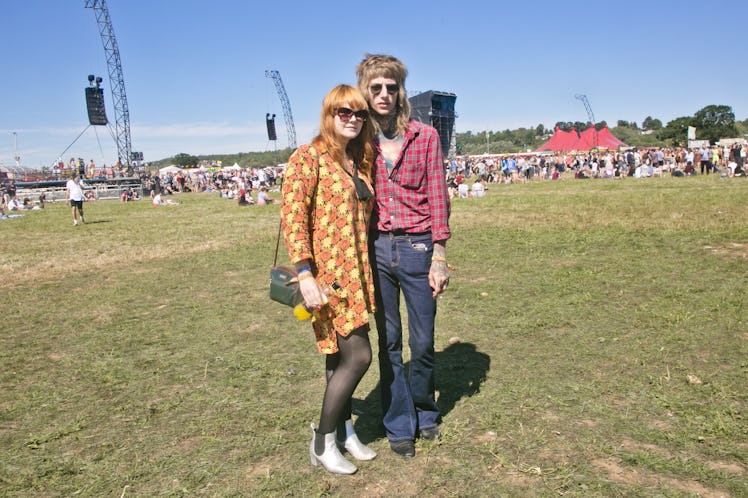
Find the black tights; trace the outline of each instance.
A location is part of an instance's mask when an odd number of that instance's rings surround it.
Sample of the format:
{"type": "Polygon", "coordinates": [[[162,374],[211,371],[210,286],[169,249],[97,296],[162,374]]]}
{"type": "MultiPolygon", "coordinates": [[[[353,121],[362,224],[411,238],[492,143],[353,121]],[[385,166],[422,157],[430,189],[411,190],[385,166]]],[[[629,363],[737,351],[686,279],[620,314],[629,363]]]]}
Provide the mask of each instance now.
{"type": "MultiPolygon", "coordinates": [[[[326,370],[327,384],[323,400],[318,430],[318,434],[326,434],[332,432],[338,428],[344,429],[344,422],[351,418],[352,407],[351,400],[353,394],[360,381],[368,369],[372,359],[372,351],[368,336],[368,327],[360,327],[344,338],[338,335],[337,340],[339,349],[338,353],[326,355],[326,370]]],[[[342,438],[344,433],[339,433],[338,437],[342,438]]]]}

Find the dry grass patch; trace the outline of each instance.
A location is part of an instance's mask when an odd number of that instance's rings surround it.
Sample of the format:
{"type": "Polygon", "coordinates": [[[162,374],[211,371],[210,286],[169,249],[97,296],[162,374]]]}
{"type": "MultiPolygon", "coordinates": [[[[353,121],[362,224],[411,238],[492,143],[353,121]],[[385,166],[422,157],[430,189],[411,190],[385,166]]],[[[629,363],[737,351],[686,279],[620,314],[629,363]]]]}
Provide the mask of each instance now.
{"type": "Polygon", "coordinates": [[[592,461],[593,466],[603,471],[607,478],[614,482],[641,487],[652,490],[659,489],[666,492],[668,488],[701,497],[708,498],[728,498],[732,495],[726,491],[710,488],[693,479],[684,479],[661,475],[651,472],[646,472],[623,467],[620,462],[611,460],[599,460],[592,461]]]}
{"type": "Polygon", "coordinates": [[[720,255],[737,258],[748,258],[748,244],[744,243],[730,243],[725,246],[721,247],[704,246],[704,249],[711,252],[713,254],[720,255]]]}

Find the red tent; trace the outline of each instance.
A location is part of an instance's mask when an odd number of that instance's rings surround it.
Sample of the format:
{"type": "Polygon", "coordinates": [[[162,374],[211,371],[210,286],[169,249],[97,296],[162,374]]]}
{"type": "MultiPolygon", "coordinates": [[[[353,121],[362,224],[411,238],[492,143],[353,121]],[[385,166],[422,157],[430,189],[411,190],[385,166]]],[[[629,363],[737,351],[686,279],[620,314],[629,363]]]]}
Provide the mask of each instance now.
{"type": "Polygon", "coordinates": [[[580,143],[584,145],[577,150],[588,150],[592,148],[607,149],[617,149],[618,147],[626,145],[612,134],[607,126],[598,131],[596,139],[595,138],[595,130],[593,126],[581,133],[580,143]]]}
{"type": "Polygon", "coordinates": [[[577,138],[576,132],[567,132],[562,130],[558,127],[556,127],[553,136],[544,144],[536,151],[548,151],[571,150],[576,142],[577,138]]]}
{"type": "Polygon", "coordinates": [[[598,132],[598,144],[604,144],[605,148],[610,149],[615,149],[621,147],[627,147],[627,145],[612,134],[607,125],[603,129],[598,132]]]}
{"type": "Polygon", "coordinates": [[[576,131],[566,132],[556,127],[554,134],[547,142],[537,149],[537,151],[585,151],[593,148],[606,149],[617,149],[618,147],[626,145],[612,134],[607,126],[596,132],[597,136],[595,139],[595,130],[592,126],[578,135],[576,131]]]}

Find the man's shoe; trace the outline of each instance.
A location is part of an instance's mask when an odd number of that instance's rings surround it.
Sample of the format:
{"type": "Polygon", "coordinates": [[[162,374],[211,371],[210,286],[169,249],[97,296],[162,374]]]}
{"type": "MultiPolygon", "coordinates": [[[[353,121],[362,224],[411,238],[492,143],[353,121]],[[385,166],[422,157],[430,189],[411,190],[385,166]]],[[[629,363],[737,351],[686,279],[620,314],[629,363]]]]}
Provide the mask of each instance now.
{"type": "Polygon", "coordinates": [[[434,427],[432,428],[424,429],[420,430],[420,438],[428,440],[439,440],[441,437],[441,435],[438,427],[434,427]]]}
{"type": "Polygon", "coordinates": [[[393,452],[403,457],[409,458],[414,457],[415,453],[415,446],[413,440],[403,440],[399,441],[390,441],[390,446],[393,452]]]}

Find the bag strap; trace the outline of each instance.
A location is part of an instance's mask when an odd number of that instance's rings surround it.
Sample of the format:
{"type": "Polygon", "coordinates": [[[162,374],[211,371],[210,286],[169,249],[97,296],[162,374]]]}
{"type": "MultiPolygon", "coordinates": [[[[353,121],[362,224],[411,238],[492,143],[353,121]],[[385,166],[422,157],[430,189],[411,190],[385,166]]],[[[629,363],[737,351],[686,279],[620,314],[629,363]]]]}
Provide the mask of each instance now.
{"type": "Polygon", "coordinates": [[[282,223],[282,219],[280,222],[279,220],[278,234],[276,242],[275,254],[274,258],[273,267],[277,266],[277,260],[279,248],[279,244],[281,235],[282,223]]]}

